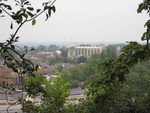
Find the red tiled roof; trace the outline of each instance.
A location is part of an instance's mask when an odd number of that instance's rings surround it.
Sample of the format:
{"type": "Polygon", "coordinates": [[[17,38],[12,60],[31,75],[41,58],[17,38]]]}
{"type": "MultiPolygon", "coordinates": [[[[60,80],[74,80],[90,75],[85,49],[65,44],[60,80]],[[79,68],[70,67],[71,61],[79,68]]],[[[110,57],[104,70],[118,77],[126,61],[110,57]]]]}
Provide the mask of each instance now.
{"type": "Polygon", "coordinates": [[[17,73],[13,72],[14,71],[4,66],[0,66],[0,77],[17,77],[18,76],[17,73]]]}

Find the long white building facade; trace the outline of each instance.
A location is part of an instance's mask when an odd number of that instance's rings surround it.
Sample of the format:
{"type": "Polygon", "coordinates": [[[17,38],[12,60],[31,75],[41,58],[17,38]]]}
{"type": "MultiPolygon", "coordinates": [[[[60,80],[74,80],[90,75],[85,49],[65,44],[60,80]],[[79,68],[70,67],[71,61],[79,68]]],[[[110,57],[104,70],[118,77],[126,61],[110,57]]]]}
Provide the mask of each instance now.
{"type": "Polygon", "coordinates": [[[98,46],[81,46],[73,47],[68,49],[68,58],[73,58],[83,56],[87,57],[87,58],[94,54],[101,54],[102,50],[105,49],[105,45],[102,45],[98,46]]]}

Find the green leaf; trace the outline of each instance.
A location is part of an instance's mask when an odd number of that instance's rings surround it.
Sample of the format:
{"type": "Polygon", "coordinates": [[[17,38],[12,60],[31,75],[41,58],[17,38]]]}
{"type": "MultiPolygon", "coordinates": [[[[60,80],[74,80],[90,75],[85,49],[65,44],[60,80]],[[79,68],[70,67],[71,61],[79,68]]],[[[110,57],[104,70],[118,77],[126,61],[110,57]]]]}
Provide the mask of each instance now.
{"type": "Polygon", "coordinates": [[[140,13],[144,10],[147,10],[148,8],[148,4],[144,3],[140,3],[142,4],[139,4],[139,6],[137,10],[138,13],[140,13]]]}
{"type": "Polygon", "coordinates": [[[139,6],[137,10],[138,13],[141,13],[142,12],[144,3],[140,3],[142,4],[139,4],[139,6]]]}
{"type": "Polygon", "coordinates": [[[51,15],[51,8],[49,8],[48,12],[49,18],[51,15]]]}
{"type": "Polygon", "coordinates": [[[35,16],[33,15],[35,14],[31,14],[33,13],[27,11],[27,14],[31,17],[35,16]]]}
{"type": "Polygon", "coordinates": [[[55,14],[56,10],[55,5],[54,7],[53,5],[52,10],[55,14]]]}
{"type": "Polygon", "coordinates": [[[144,34],[143,32],[143,36],[141,38],[142,41],[146,39],[147,33],[146,31],[144,34]]]}
{"type": "Polygon", "coordinates": [[[6,7],[9,9],[7,10],[12,10],[12,7],[10,6],[6,7]]]}
{"type": "Polygon", "coordinates": [[[37,9],[37,13],[41,11],[41,9],[37,9]]]}
{"type": "Polygon", "coordinates": [[[1,15],[2,11],[0,8],[0,13],[1,15]]]}
{"type": "Polygon", "coordinates": [[[150,20],[149,20],[145,23],[144,27],[145,27],[148,26],[146,27],[150,26],[150,20]]]}
{"type": "Polygon", "coordinates": [[[15,20],[19,19],[18,18],[18,15],[14,15],[16,14],[10,16],[15,20]]]}
{"type": "Polygon", "coordinates": [[[32,47],[30,50],[32,51],[36,49],[32,47]]]}
{"type": "Polygon", "coordinates": [[[23,20],[22,15],[17,16],[20,17],[18,19],[19,23],[22,23],[23,20]]]}
{"type": "Polygon", "coordinates": [[[17,11],[16,15],[17,14],[18,16],[21,12],[21,11],[22,10],[17,11]]]}
{"type": "Polygon", "coordinates": [[[16,37],[17,41],[19,38],[20,37],[16,37]]]}
{"type": "Polygon", "coordinates": [[[49,16],[46,12],[46,21],[49,17],[49,16]]]}
{"type": "Polygon", "coordinates": [[[9,10],[12,10],[12,7],[9,5],[3,4],[3,6],[9,10]]]}
{"type": "Polygon", "coordinates": [[[11,45],[11,48],[15,49],[15,46],[13,45],[11,45]]]}
{"type": "Polygon", "coordinates": [[[28,10],[33,11],[35,9],[32,7],[27,7],[28,10]]]}
{"type": "Polygon", "coordinates": [[[13,29],[13,23],[11,21],[11,25],[10,28],[13,29]]]}
{"type": "Polygon", "coordinates": [[[49,6],[45,6],[44,9],[45,10],[49,9],[49,6]]]}
{"type": "Polygon", "coordinates": [[[30,5],[29,2],[30,1],[26,1],[25,0],[24,5],[30,5]]]}
{"type": "Polygon", "coordinates": [[[36,71],[39,67],[37,64],[35,67],[35,69],[36,71]]]}
{"type": "Polygon", "coordinates": [[[18,42],[19,37],[16,37],[15,40],[15,42],[18,42]]]}
{"type": "Polygon", "coordinates": [[[35,25],[36,24],[36,20],[34,20],[36,19],[32,20],[32,25],[35,25]]]}
{"type": "Polygon", "coordinates": [[[28,15],[26,14],[21,14],[26,18],[28,18],[28,15]]]}

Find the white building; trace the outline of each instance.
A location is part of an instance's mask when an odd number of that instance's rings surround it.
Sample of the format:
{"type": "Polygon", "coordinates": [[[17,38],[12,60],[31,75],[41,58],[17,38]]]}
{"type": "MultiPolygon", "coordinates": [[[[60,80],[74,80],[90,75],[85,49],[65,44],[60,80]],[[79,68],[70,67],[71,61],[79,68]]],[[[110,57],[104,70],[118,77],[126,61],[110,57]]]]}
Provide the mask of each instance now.
{"type": "Polygon", "coordinates": [[[101,54],[102,50],[106,48],[105,47],[104,45],[99,45],[101,46],[78,46],[73,48],[69,48],[68,51],[68,58],[78,57],[83,56],[88,57],[94,54],[101,54]]]}

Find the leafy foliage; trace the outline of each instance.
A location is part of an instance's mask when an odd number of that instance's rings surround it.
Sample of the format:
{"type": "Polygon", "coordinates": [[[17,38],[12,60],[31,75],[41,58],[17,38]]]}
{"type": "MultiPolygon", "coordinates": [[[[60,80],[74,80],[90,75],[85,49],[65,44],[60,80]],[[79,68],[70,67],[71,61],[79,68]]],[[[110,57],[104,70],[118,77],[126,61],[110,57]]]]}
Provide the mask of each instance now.
{"type": "Polygon", "coordinates": [[[82,56],[79,57],[77,62],[80,63],[86,63],[87,59],[86,57],[82,56]]]}
{"type": "MultiPolygon", "coordinates": [[[[146,10],[148,14],[149,13],[150,13],[150,1],[148,0],[144,0],[143,3],[139,4],[139,6],[137,10],[138,13],[140,13],[144,10],[146,10]]],[[[150,20],[149,20],[145,23],[144,27],[148,28],[147,29],[145,33],[144,31],[142,38],[141,36],[141,40],[146,40],[147,41],[147,45],[149,45],[150,35],[150,20]]],[[[150,14],[148,15],[150,16],[150,14]]]]}
{"type": "Polygon", "coordinates": [[[32,78],[32,80],[27,79],[27,83],[28,93],[31,95],[35,95],[39,93],[39,92],[43,94],[43,101],[44,101],[41,105],[37,106],[28,101],[24,103],[23,110],[24,112],[33,113],[38,111],[38,113],[61,113],[63,111],[66,101],[66,99],[69,95],[70,89],[69,91],[70,83],[67,81],[69,81],[70,75],[60,75],[60,76],[56,78],[50,82],[44,78],[40,77],[42,76],[35,77],[37,78],[32,78]]]}
{"type": "Polygon", "coordinates": [[[122,53],[118,58],[114,59],[108,59],[104,62],[102,63],[101,67],[103,71],[102,70],[101,75],[98,75],[89,86],[89,91],[88,95],[93,97],[94,100],[97,105],[95,112],[96,113],[100,112],[98,111],[103,111],[104,106],[108,101],[108,100],[110,97],[121,89],[123,84],[124,83],[126,82],[126,78],[125,74],[129,73],[130,69],[136,64],[140,61],[142,61],[148,59],[149,59],[150,52],[148,47],[147,49],[147,45],[141,45],[135,42],[130,42],[129,44],[122,49],[122,53]]]}
{"type": "Polygon", "coordinates": [[[148,113],[149,111],[149,95],[149,85],[147,85],[148,80],[146,77],[150,75],[149,69],[149,65],[148,67],[149,63],[150,65],[149,61],[147,61],[143,63],[140,63],[136,65],[131,69],[130,73],[126,75],[126,79],[127,81],[123,84],[121,89],[119,91],[112,93],[109,99],[105,105],[103,111],[103,113],[142,113],[148,113]],[[146,65],[147,63],[148,65],[146,65]]]}
{"type": "Polygon", "coordinates": [[[95,102],[94,104],[91,98],[85,98],[87,99],[82,99],[77,102],[79,103],[68,103],[65,107],[63,111],[63,113],[82,113],[80,112],[85,113],[92,113],[93,111],[94,108],[95,110],[95,102]]]}
{"type": "Polygon", "coordinates": [[[106,48],[108,49],[103,50],[103,52],[99,55],[100,54],[96,54],[92,55],[89,59],[88,58],[85,64],[80,64],[79,66],[79,64],[68,69],[63,70],[62,72],[65,73],[71,73],[72,77],[71,75],[71,79],[70,81],[72,85],[70,86],[73,88],[81,87],[84,88],[92,81],[95,76],[99,74],[102,70],[101,66],[100,68],[101,63],[105,60],[104,59],[112,58],[116,58],[116,47],[121,46],[119,45],[111,45],[106,48]]]}

